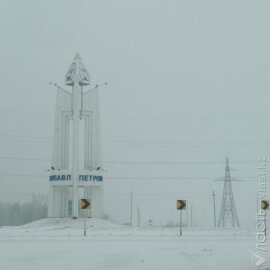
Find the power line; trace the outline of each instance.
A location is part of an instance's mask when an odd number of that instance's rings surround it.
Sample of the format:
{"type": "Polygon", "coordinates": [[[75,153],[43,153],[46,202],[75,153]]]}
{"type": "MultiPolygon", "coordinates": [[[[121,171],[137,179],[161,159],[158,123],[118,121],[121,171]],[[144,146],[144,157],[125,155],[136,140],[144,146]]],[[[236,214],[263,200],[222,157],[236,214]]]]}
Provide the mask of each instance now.
{"type": "Polygon", "coordinates": [[[36,136],[24,135],[8,134],[0,134],[0,137],[7,137],[11,138],[9,137],[20,138],[35,139],[43,139],[52,140],[52,138],[50,137],[36,136]]]}
{"type": "MultiPolygon", "coordinates": [[[[270,144],[270,141],[217,141],[179,141],[171,140],[167,141],[153,140],[109,140],[107,141],[103,141],[104,144],[121,144],[134,145],[136,146],[141,144],[158,145],[173,145],[171,146],[180,145],[194,145],[199,146],[203,144],[219,144],[217,145],[225,144],[229,144],[244,145],[249,144],[247,145],[254,144],[270,144]]],[[[52,137],[38,136],[27,135],[5,134],[0,134],[0,137],[15,138],[31,139],[31,140],[35,139],[36,140],[47,140],[52,141],[52,137]]]]}
{"type": "Polygon", "coordinates": [[[19,191],[21,192],[13,191],[5,191],[1,190],[0,193],[1,194],[10,194],[25,195],[29,195],[38,194],[43,195],[43,196],[47,194],[46,192],[45,194],[38,191],[37,193],[36,191],[30,192],[23,192],[19,191]]]}
{"type": "MultiPolygon", "coordinates": [[[[226,141],[222,142],[212,141],[203,141],[199,142],[199,141],[194,142],[184,141],[126,141],[122,141],[102,141],[102,145],[106,146],[117,147],[129,147],[152,148],[188,148],[221,147],[233,148],[238,147],[262,146],[270,146],[270,141],[265,141],[261,142],[257,141],[230,141],[226,142],[226,141]]],[[[1,138],[2,136],[2,140],[15,142],[32,143],[52,143],[52,139],[49,137],[36,137],[32,136],[10,135],[0,135],[1,138]]]]}
{"type": "MultiPolygon", "coordinates": [[[[172,180],[208,180],[212,182],[214,178],[215,179],[218,178],[213,176],[209,177],[202,177],[182,176],[170,176],[166,177],[156,176],[107,176],[104,178],[108,179],[117,180],[155,180],[165,180],[163,181],[172,180]]],[[[44,175],[20,174],[0,173],[0,176],[17,177],[41,177],[46,178],[49,176],[44,175]]],[[[244,176],[238,178],[245,179],[251,179],[245,181],[252,181],[257,180],[257,178],[252,176],[244,176]]]]}
{"type": "MultiPolygon", "coordinates": [[[[190,165],[203,164],[201,165],[208,164],[223,164],[223,161],[105,161],[102,163],[107,164],[116,164],[135,165],[190,165]]],[[[37,161],[48,162],[52,161],[50,159],[42,158],[37,158],[17,157],[0,157],[0,160],[16,160],[21,161],[19,160],[26,161],[37,161]]],[[[255,161],[237,161],[231,162],[234,164],[248,164],[257,163],[257,161],[253,160],[255,161]]]]}
{"type": "MultiPolygon", "coordinates": [[[[116,164],[135,165],[195,165],[199,164],[197,165],[203,164],[201,165],[210,164],[222,164],[225,162],[219,161],[179,161],[174,161],[170,162],[166,161],[105,161],[102,163],[107,164],[116,164]]],[[[235,164],[248,164],[257,163],[257,161],[236,161],[231,163],[235,164]]]]}
{"type": "Polygon", "coordinates": [[[107,145],[115,147],[133,147],[154,148],[160,148],[158,147],[165,148],[202,148],[207,147],[205,148],[222,147],[230,148],[241,147],[262,146],[270,146],[270,142],[265,142],[259,143],[261,142],[253,143],[237,143],[239,144],[233,143],[220,143],[216,144],[206,143],[203,142],[194,144],[182,143],[161,144],[161,143],[156,144],[140,143],[124,143],[126,144],[120,143],[108,143],[104,142],[103,145],[107,145]]]}
{"type": "Polygon", "coordinates": [[[37,178],[42,177],[46,177],[48,176],[42,175],[26,174],[16,174],[4,173],[0,173],[0,176],[15,177],[35,177],[37,178]]]}
{"type": "MultiPolygon", "coordinates": [[[[183,176],[175,176],[169,177],[151,176],[118,176],[120,177],[114,176],[106,176],[106,179],[121,180],[161,180],[167,181],[168,180],[205,180],[214,181],[212,180],[216,178],[214,177],[201,177],[183,176]]],[[[240,177],[238,178],[245,179],[250,179],[251,182],[252,181],[256,180],[256,177],[250,176],[246,176],[244,177],[240,177]],[[252,180],[253,179],[255,180],[252,180]]],[[[250,181],[249,180],[245,180],[248,181],[250,181]]]]}
{"type": "Polygon", "coordinates": [[[33,161],[46,161],[46,162],[50,161],[49,159],[33,158],[16,157],[0,157],[0,160],[18,160],[33,161]]]}
{"type": "Polygon", "coordinates": [[[0,114],[6,113],[10,115],[11,114],[15,114],[16,116],[20,116],[24,114],[25,115],[37,116],[53,117],[54,115],[54,113],[43,112],[37,111],[32,111],[16,110],[0,110],[0,114]]]}
{"type": "MultiPolygon", "coordinates": [[[[178,141],[172,140],[167,141],[157,140],[110,140],[104,142],[111,143],[125,143],[130,144],[128,143],[137,144],[135,143],[141,144],[145,143],[146,144],[186,144],[196,144],[207,143],[211,144],[215,143],[219,144],[222,143],[226,143],[245,144],[258,143],[258,141],[242,141],[244,140],[236,141],[214,141],[216,140],[210,141],[204,141],[192,140],[186,141],[176,140],[178,141]]],[[[265,141],[261,143],[270,143],[270,141],[265,141]]]]}
{"type": "MultiPolygon", "coordinates": [[[[265,115],[256,117],[253,116],[249,117],[245,116],[241,117],[242,116],[220,117],[200,117],[202,116],[195,117],[197,116],[191,117],[176,117],[178,116],[173,117],[167,116],[169,117],[160,117],[143,115],[141,116],[135,115],[137,116],[124,116],[119,115],[111,116],[100,114],[100,118],[105,119],[109,119],[130,120],[145,120],[150,121],[154,120],[157,121],[180,121],[184,120],[193,121],[220,121],[224,120],[228,121],[235,120],[244,121],[242,120],[252,121],[256,121],[260,120],[262,121],[269,120],[270,118],[270,117],[266,117],[265,115]]],[[[23,114],[40,115],[53,117],[54,113],[48,112],[35,111],[17,110],[0,110],[0,113],[13,113],[19,115],[23,114]]]]}

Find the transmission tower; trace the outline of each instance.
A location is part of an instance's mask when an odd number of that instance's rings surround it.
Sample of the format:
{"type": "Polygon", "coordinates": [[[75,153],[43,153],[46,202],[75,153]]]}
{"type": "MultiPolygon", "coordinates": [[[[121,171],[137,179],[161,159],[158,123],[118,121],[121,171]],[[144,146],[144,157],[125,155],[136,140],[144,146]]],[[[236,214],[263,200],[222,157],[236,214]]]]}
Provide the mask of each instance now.
{"type": "Polygon", "coordinates": [[[232,189],[232,181],[238,181],[236,180],[232,180],[231,176],[230,175],[230,170],[228,157],[227,156],[226,162],[225,177],[221,180],[217,180],[220,181],[224,181],[223,194],[220,212],[219,214],[218,227],[225,227],[228,221],[230,220],[232,226],[235,227],[235,226],[240,227],[236,208],[232,189]]]}

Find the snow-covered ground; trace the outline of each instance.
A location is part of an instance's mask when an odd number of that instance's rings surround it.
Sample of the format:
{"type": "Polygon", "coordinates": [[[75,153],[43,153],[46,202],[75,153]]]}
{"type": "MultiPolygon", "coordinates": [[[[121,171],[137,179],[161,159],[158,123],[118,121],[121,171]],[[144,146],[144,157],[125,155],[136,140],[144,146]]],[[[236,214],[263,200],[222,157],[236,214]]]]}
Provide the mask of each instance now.
{"type": "Polygon", "coordinates": [[[59,219],[45,219],[25,225],[16,227],[0,227],[0,270],[12,269],[23,270],[57,270],[91,270],[119,269],[138,270],[173,270],[177,269],[192,270],[248,270],[255,269],[251,261],[252,257],[250,250],[255,250],[256,240],[255,232],[249,232],[241,230],[220,230],[196,228],[183,228],[183,237],[179,237],[179,228],[156,228],[152,227],[142,228],[130,227],[114,224],[104,220],[92,219],[87,219],[87,236],[83,237],[83,220],[59,219]]]}

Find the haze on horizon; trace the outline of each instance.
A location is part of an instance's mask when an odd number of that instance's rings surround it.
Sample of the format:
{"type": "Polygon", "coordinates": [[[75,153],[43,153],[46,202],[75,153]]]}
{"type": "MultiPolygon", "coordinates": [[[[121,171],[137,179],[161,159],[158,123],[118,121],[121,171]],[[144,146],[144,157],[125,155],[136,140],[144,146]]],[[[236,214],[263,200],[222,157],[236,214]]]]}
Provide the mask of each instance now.
{"type": "Polygon", "coordinates": [[[232,183],[240,222],[243,227],[252,227],[255,221],[257,181],[257,163],[259,156],[270,155],[270,110],[269,103],[270,91],[269,14],[270,2],[265,0],[257,1],[246,0],[234,1],[176,1],[135,1],[131,0],[99,1],[11,1],[3,0],[0,4],[0,19],[1,39],[0,46],[1,72],[0,111],[1,118],[0,135],[0,173],[1,201],[26,201],[31,199],[32,194],[48,194],[48,179],[45,171],[50,167],[56,95],[55,88],[49,86],[49,82],[56,82],[63,87],[64,76],[77,50],[91,75],[92,86],[98,83],[108,82],[109,86],[101,88],[99,94],[104,167],[107,171],[105,179],[105,211],[114,221],[129,222],[129,192],[134,191],[134,211],[140,206],[144,223],[151,218],[158,224],[172,220],[178,221],[178,213],[175,209],[175,200],[183,198],[192,203],[194,218],[194,225],[209,226],[213,224],[211,191],[217,192],[217,211],[220,205],[223,184],[214,180],[224,176],[226,156],[229,158],[233,176],[245,181],[232,183]]]}

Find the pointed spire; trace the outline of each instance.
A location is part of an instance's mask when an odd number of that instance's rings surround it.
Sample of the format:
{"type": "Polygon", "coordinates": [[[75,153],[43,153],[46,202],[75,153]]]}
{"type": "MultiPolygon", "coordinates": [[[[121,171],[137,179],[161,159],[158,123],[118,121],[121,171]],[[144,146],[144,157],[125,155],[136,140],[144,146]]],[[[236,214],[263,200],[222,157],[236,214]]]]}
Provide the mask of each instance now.
{"type": "Polygon", "coordinates": [[[73,82],[77,82],[81,85],[89,85],[90,83],[90,77],[87,70],[86,69],[78,52],[77,52],[74,57],[72,63],[69,68],[66,74],[65,79],[65,84],[68,85],[72,85],[75,83],[73,82]]]}
{"type": "Polygon", "coordinates": [[[74,58],[74,61],[76,59],[81,60],[81,59],[80,55],[77,51],[76,54],[74,58]]]}

